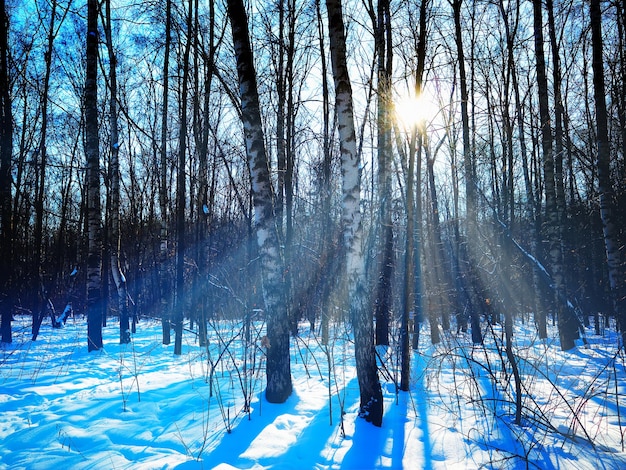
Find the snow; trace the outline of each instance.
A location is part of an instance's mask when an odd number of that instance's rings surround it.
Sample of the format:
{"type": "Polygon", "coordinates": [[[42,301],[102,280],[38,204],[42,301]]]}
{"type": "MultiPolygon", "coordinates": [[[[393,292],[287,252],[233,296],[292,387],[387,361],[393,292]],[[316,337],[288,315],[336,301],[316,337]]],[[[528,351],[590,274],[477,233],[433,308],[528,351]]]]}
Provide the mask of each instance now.
{"type": "Polygon", "coordinates": [[[381,429],[357,417],[359,397],[350,331],[342,324],[333,328],[329,346],[321,345],[318,337],[302,323],[298,340],[292,339],[292,373],[295,391],[284,404],[270,404],[263,399],[263,323],[251,324],[251,340],[246,342],[242,322],[224,320],[209,325],[209,347],[198,347],[195,334],[186,328],[182,356],[173,356],[173,345],[161,345],[161,322],[143,318],[129,345],[118,345],[119,325],[111,318],[103,332],[105,345],[102,351],[87,353],[85,319],[71,317],[61,330],[43,324],[38,341],[30,341],[30,317],[18,316],[13,324],[15,341],[0,348],[0,469],[99,468],[130,469],[329,469],[426,468],[431,469],[520,468],[626,469],[626,455],[623,448],[626,429],[626,373],[624,355],[617,350],[614,331],[596,337],[588,330],[589,344],[562,353],[555,339],[539,341],[529,323],[517,325],[514,349],[524,381],[524,408],[521,426],[514,423],[515,406],[514,385],[505,354],[495,346],[502,345],[503,335],[498,324],[485,330],[485,348],[470,344],[470,336],[444,334],[442,344],[430,346],[428,331],[422,331],[420,349],[413,357],[411,391],[397,393],[393,380],[398,378],[398,358],[393,348],[378,351],[385,361],[381,374],[386,409],[381,429]]]}

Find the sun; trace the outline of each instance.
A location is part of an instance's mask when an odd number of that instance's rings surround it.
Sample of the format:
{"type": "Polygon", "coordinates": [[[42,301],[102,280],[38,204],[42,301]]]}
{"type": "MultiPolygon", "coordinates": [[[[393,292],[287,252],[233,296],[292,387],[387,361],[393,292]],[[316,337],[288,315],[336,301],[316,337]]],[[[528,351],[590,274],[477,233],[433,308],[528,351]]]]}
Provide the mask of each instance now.
{"type": "Polygon", "coordinates": [[[395,112],[398,123],[405,130],[409,130],[419,126],[425,126],[428,122],[434,118],[439,110],[431,96],[426,93],[423,93],[418,96],[405,94],[399,97],[395,103],[395,112]]]}

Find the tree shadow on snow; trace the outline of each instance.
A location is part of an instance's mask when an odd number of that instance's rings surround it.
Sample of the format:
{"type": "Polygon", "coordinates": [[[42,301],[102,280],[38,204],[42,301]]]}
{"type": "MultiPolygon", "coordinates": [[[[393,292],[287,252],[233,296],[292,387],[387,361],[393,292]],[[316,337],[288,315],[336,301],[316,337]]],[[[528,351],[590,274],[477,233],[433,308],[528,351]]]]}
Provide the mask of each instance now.
{"type": "MultiPolygon", "coordinates": [[[[263,403],[257,403],[250,420],[245,418],[237,424],[230,434],[224,434],[216,447],[203,455],[203,468],[242,469],[259,467],[277,469],[312,468],[325,465],[329,459],[322,455],[332,437],[338,434],[339,418],[339,408],[336,404],[336,398],[333,394],[333,425],[329,425],[329,414],[328,399],[321,407],[300,397],[296,386],[294,391],[284,404],[272,404],[266,401],[264,394],[260,399],[263,403]]],[[[345,388],[349,389],[354,384],[347,384],[345,388]]],[[[190,468],[183,465],[178,469],[190,468]]],[[[306,390],[299,393],[306,396],[306,390]]]]}

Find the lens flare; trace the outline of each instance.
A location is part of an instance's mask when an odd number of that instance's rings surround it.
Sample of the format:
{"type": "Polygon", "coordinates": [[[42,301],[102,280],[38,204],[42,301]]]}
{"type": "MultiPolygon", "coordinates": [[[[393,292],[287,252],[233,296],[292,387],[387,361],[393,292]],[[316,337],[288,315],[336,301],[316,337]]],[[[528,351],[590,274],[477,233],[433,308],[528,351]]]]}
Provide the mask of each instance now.
{"type": "Polygon", "coordinates": [[[396,117],[400,126],[407,130],[411,129],[417,126],[425,126],[438,113],[438,108],[432,98],[427,93],[423,93],[418,96],[410,96],[408,95],[402,96],[395,102],[395,109],[396,117]]]}

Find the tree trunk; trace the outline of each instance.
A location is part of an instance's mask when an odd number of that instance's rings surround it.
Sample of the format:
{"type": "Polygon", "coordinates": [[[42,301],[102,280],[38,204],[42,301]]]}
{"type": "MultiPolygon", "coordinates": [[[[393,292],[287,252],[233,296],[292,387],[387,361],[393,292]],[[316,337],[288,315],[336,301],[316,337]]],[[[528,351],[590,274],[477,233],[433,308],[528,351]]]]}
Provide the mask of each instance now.
{"type": "MultiPolygon", "coordinates": [[[[420,295],[422,292],[413,292],[415,271],[415,254],[419,247],[415,240],[415,219],[416,219],[414,186],[415,162],[417,139],[417,126],[412,131],[409,151],[409,155],[406,190],[406,206],[407,218],[405,254],[404,277],[402,291],[402,303],[400,337],[401,367],[401,374],[400,389],[408,392],[410,384],[410,356],[409,320],[411,308],[415,306],[411,301],[412,295],[420,295]]],[[[414,335],[419,335],[419,325],[418,312],[414,312],[414,335]]],[[[420,88],[420,81],[419,77],[416,81],[416,93],[420,88]]],[[[417,338],[414,342],[417,346],[417,338]]]]}
{"type": "Polygon", "coordinates": [[[120,244],[121,240],[120,221],[120,180],[119,157],[118,121],[117,102],[117,61],[112,40],[111,8],[110,0],[105,1],[105,22],[104,29],[109,59],[109,89],[110,95],[109,112],[110,134],[110,158],[109,171],[111,188],[110,189],[110,232],[108,238],[111,273],[117,289],[118,298],[120,344],[127,344],[131,341],[130,332],[128,294],[126,278],[120,267],[120,244]]]}
{"type": "Polygon", "coordinates": [[[360,207],[360,174],[353,114],[352,93],[346,58],[346,43],[341,0],[326,0],[328,19],[331,59],[335,86],[335,93],[341,157],[343,202],[342,207],[342,221],[346,254],[346,274],[349,287],[350,312],[355,338],[355,355],[360,395],[360,416],[378,426],[382,426],[383,406],[382,392],[377,372],[373,333],[372,316],[367,304],[367,295],[364,279],[365,270],[362,249],[362,231],[360,207]]]}
{"type": "MultiPolygon", "coordinates": [[[[422,297],[422,259],[421,255],[422,247],[422,151],[424,147],[424,137],[427,133],[422,122],[413,128],[411,135],[411,147],[409,151],[409,180],[411,184],[416,183],[411,191],[407,188],[407,194],[411,194],[412,202],[407,195],[407,206],[410,212],[407,216],[407,264],[412,263],[406,269],[412,269],[412,273],[405,273],[405,278],[406,289],[410,288],[408,284],[412,279],[413,301],[413,339],[411,343],[412,350],[417,350],[419,343],[420,324],[423,318],[422,297]],[[413,247],[409,248],[409,239],[413,247]],[[413,162],[414,170],[410,169],[413,162]]],[[[417,44],[417,67],[415,73],[415,96],[419,99],[423,92],[424,70],[426,62],[427,20],[429,0],[424,0],[420,3],[419,24],[419,30],[417,44]]],[[[403,373],[408,375],[407,379],[410,378],[410,364],[402,363],[403,373]]],[[[408,312],[409,306],[405,306],[404,310],[408,312]]],[[[403,360],[409,363],[408,358],[403,360]]]]}
{"type": "Polygon", "coordinates": [[[43,298],[41,294],[44,290],[42,285],[43,281],[42,276],[51,274],[42,272],[43,256],[42,250],[43,244],[43,229],[44,207],[47,161],[47,139],[49,92],[52,67],[53,46],[56,32],[57,1],[52,1],[51,5],[50,18],[48,26],[46,50],[44,54],[45,68],[40,99],[41,105],[41,122],[39,146],[36,155],[35,172],[36,176],[34,202],[35,213],[34,236],[34,254],[31,268],[32,292],[38,292],[33,309],[32,340],[36,341],[47,307],[47,299],[43,298]]]}
{"type": "Polygon", "coordinates": [[[413,324],[413,333],[411,345],[413,350],[417,350],[419,343],[420,323],[423,319],[423,288],[422,257],[421,257],[423,242],[422,217],[423,212],[422,191],[422,161],[423,137],[419,136],[416,149],[414,197],[414,203],[412,207],[414,212],[412,216],[414,220],[413,224],[414,230],[412,237],[413,245],[413,315],[414,319],[413,324]]]}
{"type": "MultiPolygon", "coordinates": [[[[430,201],[432,217],[431,232],[432,243],[435,250],[433,258],[434,260],[433,274],[436,287],[442,294],[437,295],[440,299],[453,290],[454,281],[451,274],[452,270],[446,267],[446,258],[445,248],[440,220],[440,215],[437,191],[435,181],[435,174],[434,169],[435,157],[427,150],[426,155],[428,186],[430,194],[430,201]]],[[[439,325],[434,311],[428,313],[431,332],[431,343],[436,344],[440,342],[439,325]]],[[[449,305],[453,305],[457,303],[456,294],[452,294],[455,298],[448,302],[439,301],[439,311],[445,312],[449,305]]],[[[444,320],[448,313],[442,313],[444,317],[442,324],[444,330],[449,330],[449,321],[444,320]]],[[[427,141],[423,143],[425,149],[429,149],[427,141]]]]}
{"type": "MultiPolygon", "coordinates": [[[[505,352],[513,373],[515,389],[515,417],[514,422],[517,426],[521,424],[523,395],[522,397],[522,380],[518,365],[517,360],[513,351],[513,339],[514,319],[511,307],[503,306],[504,316],[505,342],[505,352]]],[[[508,248],[508,240],[502,230],[499,239],[502,247],[505,247],[505,253],[510,254],[511,252],[508,248]]],[[[508,272],[511,264],[503,263],[501,267],[505,270],[501,275],[506,279],[510,279],[508,272]]],[[[510,257],[506,256],[506,261],[510,261],[510,257]]],[[[508,286],[503,285],[506,289],[508,286]]],[[[506,284],[504,281],[502,284],[506,284]]]]}
{"type": "Polygon", "coordinates": [[[285,276],[285,292],[288,300],[287,307],[289,309],[292,322],[292,334],[297,335],[298,331],[298,316],[299,308],[294,304],[293,293],[294,272],[293,265],[293,245],[294,233],[293,226],[294,216],[293,212],[294,184],[293,180],[294,174],[295,153],[294,148],[295,144],[294,139],[296,131],[295,127],[296,109],[294,102],[294,73],[296,13],[295,0],[288,0],[288,32],[286,74],[286,85],[287,103],[285,143],[286,143],[285,153],[286,161],[284,186],[285,196],[285,240],[284,244],[285,276]]]}
{"type": "Polygon", "coordinates": [[[478,281],[472,253],[472,245],[478,242],[478,232],[476,226],[477,215],[476,211],[475,166],[473,151],[470,141],[470,132],[468,106],[469,99],[465,66],[465,58],[462,38],[461,19],[461,12],[462,0],[453,0],[453,7],[455,30],[455,38],[457,49],[461,102],[462,133],[463,147],[463,159],[465,183],[466,211],[466,231],[465,242],[460,242],[460,268],[464,288],[469,305],[469,313],[471,321],[471,329],[472,341],[476,344],[482,343],[482,334],[480,326],[481,303],[475,293],[478,281]]]}
{"type": "Polygon", "coordinates": [[[543,161],[543,168],[546,203],[546,234],[548,238],[550,266],[555,288],[557,317],[561,346],[562,350],[569,350],[576,346],[574,342],[577,336],[577,322],[561,306],[559,298],[566,297],[563,273],[563,257],[560,240],[554,169],[554,155],[552,141],[552,134],[548,98],[548,86],[545,63],[542,12],[542,0],[533,0],[535,49],[539,100],[539,112],[543,161]]]}
{"type": "Polygon", "coordinates": [[[297,316],[300,310],[293,302],[291,292],[293,279],[291,263],[293,235],[293,177],[294,157],[293,144],[295,115],[294,100],[294,70],[296,13],[294,0],[280,0],[279,5],[278,65],[276,81],[277,97],[276,145],[277,149],[277,189],[274,202],[276,221],[280,239],[284,241],[285,285],[286,306],[290,312],[292,334],[297,335],[298,320],[297,316]]]}
{"type": "Polygon", "coordinates": [[[12,332],[11,323],[12,317],[13,297],[10,293],[12,289],[13,266],[12,261],[13,257],[12,202],[12,195],[11,188],[13,122],[9,75],[9,52],[8,48],[9,26],[9,19],[4,0],[0,0],[0,321],[1,343],[12,343],[12,332]]]}
{"type": "Polygon", "coordinates": [[[102,286],[101,270],[102,266],[102,240],[101,217],[99,147],[97,98],[98,33],[98,15],[99,5],[97,0],[88,0],[87,32],[86,43],[86,78],[84,91],[85,135],[85,152],[87,159],[87,212],[88,234],[87,283],[88,347],[88,351],[99,350],[103,347],[102,334],[102,322],[103,316],[101,292],[102,286]]]}
{"type": "Polygon", "coordinates": [[[620,79],[621,85],[618,94],[618,98],[619,120],[621,132],[621,148],[622,158],[626,158],[626,4],[623,2],[615,2],[615,7],[617,11],[617,23],[619,51],[620,79]]]}
{"type": "Polygon", "coordinates": [[[600,0],[590,0],[590,19],[592,39],[592,59],[594,94],[597,132],[597,157],[598,187],[600,199],[600,210],[609,275],[609,280],[614,309],[621,335],[622,346],[626,345],[626,295],[624,283],[625,278],[619,239],[619,230],[615,222],[616,207],[614,194],[610,176],[610,148],[604,76],[602,28],[602,18],[600,0]]]}
{"type": "Polygon", "coordinates": [[[394,244],[394,237],[392,219],[391,187],[392,139],[391,111],[392,107],[391,70],[392,62],[391,58],[392,48],[388,32],[390,26],[390,8],[388,0],[378,0],[375,29],[375,38],[378,67],[378,86],[377,139],[379,208],[378,215],[379,219],[378,228],[379,235],[378,246],[378,281],[375,308],[376,327],[375,332],[375,344],[380,345],[389,345],[389,324],[392,305],[392,288],[391,284],[394,266],[393,252],[394,244]]]}
{"type": "MultiPolygon", "coordinates": [[[[421,131],[416,126],[411,140],[416,142],[411,148],[415,153],[415,171],[414,204],[406,204],[413,213],[408,215],[413,219],[413,233],[409,235],[409,228],[407,223],[407,237],[413,239],[412,259],[413,267],[413,312],[414,316],[413,327],[412,350],[418,350],[420,322],[423,318],[423,308],[422,304],[423,292],[423,281],[421,257],[423,239],[422,234],[422,153],[426,130],[423,125],[421,131]]],[[[417,64],[415,82],[415,94],[418,99],[422,95],[427,43],[427,15],[430,0],[424,0],[420,3],[418,40],[417,47],[417,64]]],[[[409,177],[413,178],[413,172],[409,171],[409,177]]]]}
{"type": "Polygon", "coordinates": [[[264,140],[254,65],[248,30],[248,21],[242,0],[227,0],[228,14],[230,19],[239,80],[243,127],[244,131],[247,157],[252,181],[252,193],[257,240],[260,253],[265,311],[267,322],[267,378],[266,399],[273,403],[282,403],[288,398],[292,391],[290,368],[290,319],[284,304],[284,287],[278,237],[275,225],[275,217],[273,205],[272,189],[264,140]]]}
{"type": "Polygon", "coordinates": [[[567,216],[567,202],[565,196],[565,186],[563,165],[565,152],[565,109],[561,90],[562,86],[562,77],[559,45],[555,21],[553,0],[546,0],[546,7],[548,15],[548,30],[551,48],[554,110],[554,172],[555,182],[556,204],[559,227],[559,237],[561,241],[561,248],[563,255],[563,285],[567,288],[575,278],[577,269],[574,256],[564,256],[573,251],[571,239],[566,235],[570,233],[569,226],[569,220],[567,216]]]}
{"type": "MultiPolygon", "coordinates": [[[[330,313],[328,307],[328,294],[332,280],[328,273],[328,267],[335,265],[336,260],[326,255],[330,252],[333,241],[332,229],[331,202],[332,197],[331,184],[331,178],[332,158],[330,138],[330,103],[326,53],[324,52],[321,56],[322,93],[323,135],[322,140],[323,144],[321,193],[322,207],[322,238],[320,251],[322,254],[320,270],[324,271],[321,276],[322,284],[319,289],[321,294],[320,303],[322,339],[322,344],[329,345],[329,333],[330,313]]],[[[320,0],[315,0],[320,51],[325,51],[326,51],[321,10],[320,0]]]]}
{"type": "MultiPolygon", "coordinates": [[[[526,218],[531,222],[529,225],[531,252],[537,254],[538,239],[539,235],[536,225],[535,202],[536,198],[533,189],[530,174],[526,138],[522,100],[514,58],[514,50],[515,38],[518,28],[520,9],[520,0],[516,1],[513,27],[509,23],[510,19],[503,0],[499,0],[499,7],[504,24],[507,44],[507,65],[511,78],[511,85],[514,93],[518,140],[519,144],[526,197],[526,218]]],[[[537,269],[533,267],[532,272],[533,286],[532,303],[539,336],[544,340],[547,336],[546,314],[540,303],[541,280],[537,269]]]]}
{"type": "Polygon", "coordinates": [[[174,322],[175,341],[174,346],[174,355],[182,355],[182,339],[185,304],[186,296],[184,282],[186,246],[186,227],[185,223],[186,201],[186,162],[187,140],[187,97],[189,85],[189,59],[192,40],[193,22],[193,0],[189,0],[187,19],[187,41],[184,47],[184,51],[182,67],[182,88],[180,97],[181,105],[179,136],[179,146],[176,185],[176,237],[177,241],[176,252],[176,296],[174,322]]]}
{"type": "MultiPolygon", "coordinates": [[[[200,89],[200,82],[198,78],[199,65],[197,63],[199,54],[206,57],[204,84],[204,98],[202,116],[200,111],[199,94],[194,94],[194,120],[195,136],[199,162],[199,180],[197,197],[199,208],[196,235],[196,248],[198,264],[194,282],[196,286],[194,290],[199,311],[198,316],[198,324],[199,346],[207,346],[207,321],[211,304],[211,290],[208,280],[211,270],[211,237],[210,230],[214,217],[214,206],[216,162],[217,155],[214,156],[211,168],[211,181],[210,190],[208,180],[209,170],[208,155],[209,151],[210,117],[211,108],[210,102],[213,74],[215,47],[215,4],[211,2],[209,8],[209,27],[208,52],[202,50],[197,37],[195,43],[195,60],[194,71],[196,90],[200,89]]],[[[198,17],[198,0],[196,0],[195,25],[199,28],[198,17]]]]}
{"type": "Polygon", "coordinates": [[[169,69],[169,60],[171,37],[171,0],[166,0],[165,35],[163,71],[163,90],[161,124],[160,149],[159,202],[161,215],[160,246],[158,265],[158,272],[160,303],[160,310],[162,325],[162,342],[165,346],[171,343],[171,319],[170,307],[171,294],[168,237],[168,217],[167,176],[168,172],[167,151],[168,125],[169,69]]]}
{"type": "Polygon", "coordinates": [[[559,223],[562,239],[566,221],[565,218],[566,207],[563,171],[564,141],[564,128],[563,124],[565,112],[561,89],[562,76],[561,72],[559,47],[557,36],[554,14],[554,9],[553,0],[546,0],[546,7],[548,15],[548,29],[550,41],[552,57],[552,71],[553,83],[555,124],[554,133],[554,166],[557,212],[559,216],[559,223]]]}

